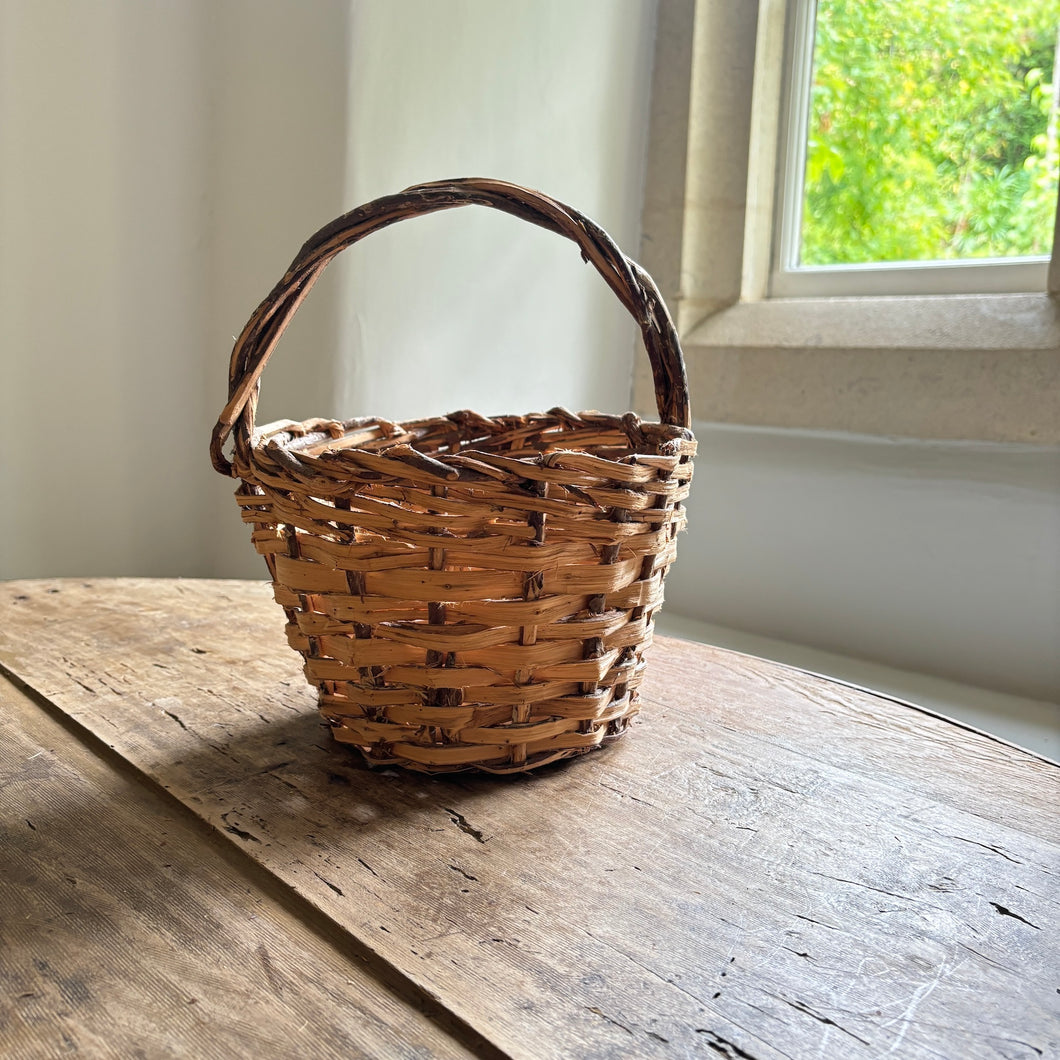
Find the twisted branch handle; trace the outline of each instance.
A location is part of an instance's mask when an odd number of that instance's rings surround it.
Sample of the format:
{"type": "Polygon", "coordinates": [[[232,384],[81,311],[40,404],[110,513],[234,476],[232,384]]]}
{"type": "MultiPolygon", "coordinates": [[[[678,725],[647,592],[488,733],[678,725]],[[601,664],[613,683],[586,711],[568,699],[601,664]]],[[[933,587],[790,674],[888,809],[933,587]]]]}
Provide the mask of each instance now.
{"type": "Polygon", "coordinates": [[[689,428],[691,423],[685,368],[677,334],[664,302],[650,276],[622,253],[605,231],[579,212],[536,191],[501,181],[479,178],[464,178],[419,185],[363,205],[323,227],[305,243],[286,273],[253,314],[235,344],[230,361],[228,401],[214,429],[210,449],[213,466],[222,474],[235,475],[232,464],[221,451],[237,423],[235,445],[243,459],[249,455],[260,375],[289,322],[324,269],[339,252],[373,232],[411,216],[473,204],[499,209],[577,242],[583,258],[595,267],[640,327],[653,372],[657,406],[662,422],[689,428]]]}

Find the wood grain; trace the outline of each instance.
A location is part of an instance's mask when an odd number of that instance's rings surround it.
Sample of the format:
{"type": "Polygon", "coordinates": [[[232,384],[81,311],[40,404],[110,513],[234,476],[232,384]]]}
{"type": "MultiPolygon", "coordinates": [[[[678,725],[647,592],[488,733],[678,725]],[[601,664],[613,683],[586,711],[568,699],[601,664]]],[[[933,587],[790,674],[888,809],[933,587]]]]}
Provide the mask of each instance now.
{"type": "Polygon", "coordinates": [[[1060,863],[1060,769],[1027,753],[885,699],[731,652],[662,639],[655,645],[643,687],[644,712],[624,745],[519,778],[424,777],[364,769],[321,728],[265,584],[122,580],[9,583],[0,588],[0,663],[180,800],[353,939],[393,965],[509,1055],[524,1057],[712,1056],[737,1057],[1040,1057],[1060,1049],[1056,874],[1060,863]]]}
{"type": "Polygon", "coordinates": [[[0,1021],[0,1055],[23,1058],[80,1054],[100,1057],[163,1056],[229,1057],[292,1054],[309,1057],[462,1057],[475,1055],[370,976],[361,963],[341,953],[292,912],[249,882],[237,859],[219,849],[214,836],[142,781],[114,770],[8,682],[0,681],[0,1021]]]}

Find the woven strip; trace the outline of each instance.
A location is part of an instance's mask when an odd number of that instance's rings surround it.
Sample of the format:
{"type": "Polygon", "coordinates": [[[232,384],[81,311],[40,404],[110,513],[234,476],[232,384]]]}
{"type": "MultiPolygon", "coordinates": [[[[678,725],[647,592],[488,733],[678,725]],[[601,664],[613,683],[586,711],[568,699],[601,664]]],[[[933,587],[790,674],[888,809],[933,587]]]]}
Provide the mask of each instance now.
{"type": "Polygon", "coordinates": [[[273,579],[276,599],[286,612],[288,641],[304,656],[306,678],[317,687],[321,712],[337,739],[360,749],[371,762],[430,772],[470,769],[512,773],[593,750],[620,737],[639,708],[638,693],[666,571],[674,558],[695,455],[682,358],[673,327],[651,280],[583,216],[535,192],[492,181],[470,180],[423,186],[353,211],[313,237],[248,324],[233,350],[229,398],[210,447],[216,468],[243,480],[236,498],[273,579]],[[545,414],[488,418],[469,411],[401,424],[379,419],[285,421],[256,429],[253,422],[259,376],[287,322],[326,263],[344,247],[395,219],[467,202],[495,206],[574,238],[641,325],[654,371],[662,423],[556,408],[545,414]],[[235,446],[231,463],[220,450],[235,425],[235,446]]]}

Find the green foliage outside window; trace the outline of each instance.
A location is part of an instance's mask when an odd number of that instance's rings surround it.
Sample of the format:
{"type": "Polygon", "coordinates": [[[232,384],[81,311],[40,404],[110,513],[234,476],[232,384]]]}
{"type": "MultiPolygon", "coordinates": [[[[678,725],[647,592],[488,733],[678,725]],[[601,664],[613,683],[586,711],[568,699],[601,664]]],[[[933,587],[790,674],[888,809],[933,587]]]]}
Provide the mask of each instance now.
{"type": "Polygon", "coordinates": [[[812,265],[1050,254],[1057,191],[1058,159],[1053,77],[1060,8],[1059,0],[819,0],[807,149],[800,263],[812,265]]]}

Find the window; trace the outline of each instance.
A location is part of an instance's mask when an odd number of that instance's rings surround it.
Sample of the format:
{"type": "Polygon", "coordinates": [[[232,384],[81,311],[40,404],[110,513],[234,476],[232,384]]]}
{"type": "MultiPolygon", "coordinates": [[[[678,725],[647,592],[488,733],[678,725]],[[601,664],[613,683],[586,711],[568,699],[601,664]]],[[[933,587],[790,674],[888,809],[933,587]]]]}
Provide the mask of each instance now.
{"type": "Polygon", "coordinates": [[[1056,208],[1057,154],[1056,40],[1060,11],[1058,0],[867,0],[795,0],[788,15],[786,98],[781,125],[781,179],[770,291],[773,295],[1044,290],[1056,208]]]}
{"type": "MultiPolygon", "coordinates": [[[[948,293],[927,293],[919,267],[905,270],[914,281],[905,288],[800,292],[798,298],[777,288],[774,278],[779,244],[776,205],[791,185],[782,168],[787,29],[802,0],[771,0],[729,4],[700,0],[660,0],[651,104],[641,260],[656,279],[674,315],[687,358],[696,419],[712,422],[931,438],[1060,443],[1060,424],[1053,406],[1060,384],[1060,305],[1046,292],[1060,290],[1060,259],[1031,263],[1037,275],[1003,289],[968,280],[969,270],[959,266],[948,293]]],[[[651,379],[638,369],[635,404],[645,415],[651,411],[651,379]]],[[[1016,11],[1039,0],[1010,0],[1016,11]]],[[[860,268],[849,264],[841,271],[848,276],[860,268]]]]}

